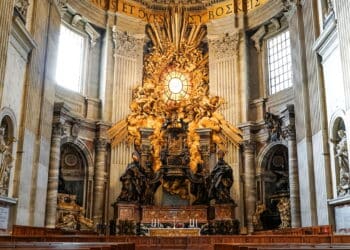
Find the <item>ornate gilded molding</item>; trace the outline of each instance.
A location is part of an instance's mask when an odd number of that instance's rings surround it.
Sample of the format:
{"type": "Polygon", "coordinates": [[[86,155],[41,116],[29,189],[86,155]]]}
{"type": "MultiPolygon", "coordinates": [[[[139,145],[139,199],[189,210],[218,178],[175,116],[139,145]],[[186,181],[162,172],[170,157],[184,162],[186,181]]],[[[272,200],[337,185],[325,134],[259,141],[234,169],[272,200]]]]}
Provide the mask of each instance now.
{"type": "Polygon", "coordinates": [[[130,35],[126,32],[119,31],[116,26],[112,26],[112,38],[114,45],[114,56],[118,55],[130,57],[135,58],[139,57],[142,53],[143,39],[138,39],[135,37],[130,35]]]}
{"type": "Polygon", "coordinates": [[[226,58],[231,57],[235,55],[237,55],[239,47],[240,39],[240,33],[230,34],[226,33],[225,36],[219,39],[209,39],[209,49],[213,55],[217,58],[226,58]]]}

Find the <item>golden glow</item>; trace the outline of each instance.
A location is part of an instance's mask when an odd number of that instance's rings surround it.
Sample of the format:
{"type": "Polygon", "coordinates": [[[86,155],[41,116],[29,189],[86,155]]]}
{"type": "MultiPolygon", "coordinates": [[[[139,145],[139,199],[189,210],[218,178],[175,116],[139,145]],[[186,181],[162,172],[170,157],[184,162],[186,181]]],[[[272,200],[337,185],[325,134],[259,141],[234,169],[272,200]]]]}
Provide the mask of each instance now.
{"type": "Polygon", "coordinates": [[[165,80],[165,95],[168,100],[171,100],[178,101],[188,96],[189,85],[187,77],[183,74],[179,72],[175,71],[173,71],[166,75],[165,80]]]}
{"type": "Polygon", "coordinates": [[[183,84],[182,80],[181,80],[178,78],[173,78],[169,81],[168,85],[169,85],[168,87],[171,93],[176,94],[180,93],[181,92],[183,88],[183,84]]]}
{"type": "MultiPolygon", "coordinates": [[[[154,46],[152,52],[145,57],[143,84],[133,89],[133,100],[130,106],[131,112],[126,119],[119,122],[109,130],[109,135],[112,140],[112,145],[116,145],[125,139],[127,133],[129,142],[139,146],[141,142],[140,128],[153,128],[153,134],[150,138],[153,152],[153,168],[156,172],[161,168],[160,153],[161,148],[164,143],[164,133],[162,126],[166,119],[181,119],[188,124],[187,144],[189,148],[191,160],[189,166],[192,171],[196,172],[198,164],[202,163],[201,154],[199,150],[200,138],[196,129],[209,127],[212,131],[212,141],[221,149],[226,150],[227,140],[238,146],[242,140],[242,132],[226,121],[217,110],[225,102],[221,97],[209,95],[208,60],[208,54],[203,54],[200,45],[206,35],[206,28],[201,25],[190,25],[183,10],[172,9],[163,23],[152,24],[147,28],[147,32],[154,46]],[[178,82],[182,81],[182,85],[178,82]]],[[[172,186],[167,187],[167,183],[163,183],[163,187],[171,192],[172,186]]],[[[176,188],[176,191],[181,193],[183,189],[176,188]]]]}

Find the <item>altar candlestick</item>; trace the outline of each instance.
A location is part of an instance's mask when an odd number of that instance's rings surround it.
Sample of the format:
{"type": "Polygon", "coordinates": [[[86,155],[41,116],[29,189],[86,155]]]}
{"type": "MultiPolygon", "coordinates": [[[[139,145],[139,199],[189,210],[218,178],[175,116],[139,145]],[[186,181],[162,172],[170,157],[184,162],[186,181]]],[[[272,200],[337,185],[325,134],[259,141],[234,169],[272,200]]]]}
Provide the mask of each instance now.
{"type": "Polygon", "coordinates": [[[197,219],[195,219],[195,227],[197,228],[198,227],[197,224],[197,219]]]}

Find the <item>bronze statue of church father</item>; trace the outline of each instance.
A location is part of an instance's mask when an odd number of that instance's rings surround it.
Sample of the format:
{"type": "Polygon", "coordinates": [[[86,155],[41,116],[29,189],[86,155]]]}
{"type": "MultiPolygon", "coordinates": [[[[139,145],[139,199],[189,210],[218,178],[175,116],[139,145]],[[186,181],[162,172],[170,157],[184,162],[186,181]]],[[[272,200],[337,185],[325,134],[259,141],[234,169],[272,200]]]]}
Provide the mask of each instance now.
{"type": "Polygon", "coordinates": [[[203,162],[197,166],[196,172],[192,171],[189,166],[190,160],[189,146],[187,144],[187,125],[184,121],[167,119],[162,128],[164,138],[160,153],[161,165],[160,170],[153,171],[150,138],[152,134],[152,129],[141,129],[141,143],[140,152],[135,151],[132,155],[133,162],[129,163],[124,173],[120,178],[122,189],[115,203],[115,218],[117,222],[127,220],[141,223],[150,227],[157,222],[159,227],[171,226],[188,227],[192,221],[192,227],[196,222],[196,226],[204,226],[211,221],[233,221],[235,202],[231,197],[230,190],[233,183],[233,175],[231,167],[224,160],[224,151],[218,150],[217,154],[218,160],[212,171],[209,170],[210,158],[215,157],[215,147],[211,141],[211,129],[198,129],[197,132],[200,138],[200,152],[203,162]],[[159,197],[157,202],[155,196],[159,197]]]}

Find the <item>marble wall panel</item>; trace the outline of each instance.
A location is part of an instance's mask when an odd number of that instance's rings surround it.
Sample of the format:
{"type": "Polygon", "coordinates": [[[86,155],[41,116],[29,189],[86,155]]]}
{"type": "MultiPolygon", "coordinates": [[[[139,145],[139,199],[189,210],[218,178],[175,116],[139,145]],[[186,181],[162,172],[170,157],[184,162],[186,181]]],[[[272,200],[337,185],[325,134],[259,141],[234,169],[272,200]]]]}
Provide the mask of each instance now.
{"type": "Polygon", "coordinates": [[[14,46],[15,41],[12,37],[11,42],[8,48],[8,55],[6,70],[3,98],[1,105],[3,107],[7,107],[11,108],[14,112],[17,118],[17,122],[16,126],[19,127],[19,123],[21,115],[21,111],[23,99],[22,100],[24,85],[24,81],[26,65],[26,59],[21,56],[21,55],[14,46]]]}
{"type": "Polygon", "coordinates": [[[318,225],[325,225],[329,224],[328,208],[327,199],[327,185],[325,164],[323,150],[323,146],[324,142],[323,140],[322,131],[320,131],[316,134],[312,138],[313,145],[314,165],[314,169],[316,193],[317,217],[317,221],[318,225]]]}
{"type": "Polygon", "coordinates": [[[307,156],[306,140],[303,140],[297,144],[298,165],[299,169],[299,173],[300,193],[300,206],[301,214],[302,226],[311,226],[312,224],[311,215],[310,194],[309,169],[308,171],[308,167],[307,156]]]}
{"type": "Polygon", "coordinates": [[[30,205],[31,199],[28,197],[31,197],[32,182],[33,164],[34,160],[34,156],[32,148],[35,143],[35,135],[31,131],[26,129],[24,132],[23,149],[22,159],[20,168],[18,188],[18,204],[16,218],[16,224],[23,225],[29,225],[29,221],[31,216],[30,205]]]}
{"type": "MultiPolygon", "coordinates": [[[[36,188],[35,195],[35,203],[34,208],[35,206],[34,212],[33,210],[32,215],[34,218],[32,224],[34,226],[42,227],[45,223],[45,207],[47,190],[48,166],[49,165],[40,164],[39,162],[38,169],[37,180],[35,184],[36,188]]],[[[45,145],[47,146],[47,150],[49,150],[49,145],[45,145]]]]}

